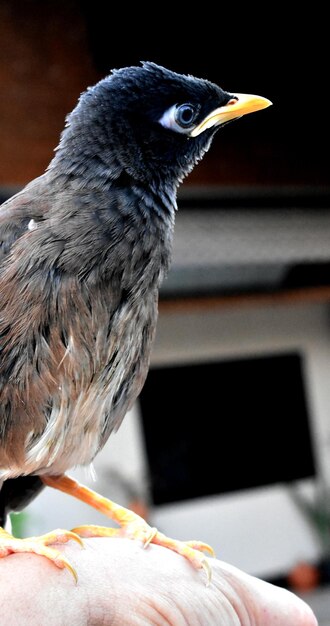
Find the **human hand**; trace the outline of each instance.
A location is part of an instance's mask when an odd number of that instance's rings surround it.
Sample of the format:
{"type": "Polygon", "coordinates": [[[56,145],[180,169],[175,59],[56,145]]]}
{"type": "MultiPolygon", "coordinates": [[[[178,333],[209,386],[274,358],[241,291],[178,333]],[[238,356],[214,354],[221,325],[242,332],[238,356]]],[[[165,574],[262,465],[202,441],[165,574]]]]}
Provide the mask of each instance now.
{"type": "Polygon", "coordinates": [[[211,558],[212,578],[210,585],[206,587],[204,573],[196,570],[182,557],[162,547],[151,545],[144,550],[139,543],[128,539],[93,538],[84,540],[85,550],[72,542],[60,547],[77,571],[79,577],[77,585],[67,571],[60,571],[44,557],[27,554],[15,554],[0,560],[0,606],[2,626],[68,626],[192,626],[317,626],[317,622],[308,606],[291,593],[250,576],[231,566],[211,558]]]}

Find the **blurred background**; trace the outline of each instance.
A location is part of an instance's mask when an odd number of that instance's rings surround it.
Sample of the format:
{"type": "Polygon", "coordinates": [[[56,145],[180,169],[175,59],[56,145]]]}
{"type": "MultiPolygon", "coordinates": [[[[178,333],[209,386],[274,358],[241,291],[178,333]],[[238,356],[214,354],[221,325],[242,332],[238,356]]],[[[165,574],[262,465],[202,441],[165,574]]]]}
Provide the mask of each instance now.
{"type": "MultiPolygon", "coordinates": [[[[330,231],[329,128],[327,96],[328,50],[324,15],[301,9],[289,17],[284,6],[270,4],[257,11],[248,5],[242,8],[159,4],[116,7],[102,1],[0,0],[0,195],[3,200],[44,171],[54,151],[67,113],[73,108],[81,91],[107,74],[113,68],[151,60],[175,70],[210,79],[229,91],[256,93],[271,99],[275,106],[226,126],[218,134],[209,153],[180,190],[172,270],[161,291],[159,325],[150,374],[139,402],[95,461],[96,479],[90,470],[75,470],[75,475],[104,494],[141,511],[164,532],[179,538],[199,538],[212,544],[219,557],[251,573],[302,591],[315,587],[310,599],[322,624],[330,624],[330,593],[326,590],[330,577],[330,483],[330,231]]],[[[72,499],[47,489],[26,511],[13,520],[18,532],[35,534],[58,526],[69,527],[86,522],[104,523],[104,519],[72,499]]]]}

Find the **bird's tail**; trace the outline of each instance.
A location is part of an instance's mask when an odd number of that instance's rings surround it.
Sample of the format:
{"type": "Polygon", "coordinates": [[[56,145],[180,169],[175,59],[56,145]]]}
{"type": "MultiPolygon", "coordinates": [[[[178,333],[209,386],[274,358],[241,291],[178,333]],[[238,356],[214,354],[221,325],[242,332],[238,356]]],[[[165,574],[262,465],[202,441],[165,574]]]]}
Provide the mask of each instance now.
{"type": "Polygon", "coordinates": [[[0,486],[0,526],[4,527],[7,516],[10,512],[14,512],[19,511],[29,504],[38,494],[44,487],[44,485],[38,476],[29,475],[6,480],[0,486]]]}

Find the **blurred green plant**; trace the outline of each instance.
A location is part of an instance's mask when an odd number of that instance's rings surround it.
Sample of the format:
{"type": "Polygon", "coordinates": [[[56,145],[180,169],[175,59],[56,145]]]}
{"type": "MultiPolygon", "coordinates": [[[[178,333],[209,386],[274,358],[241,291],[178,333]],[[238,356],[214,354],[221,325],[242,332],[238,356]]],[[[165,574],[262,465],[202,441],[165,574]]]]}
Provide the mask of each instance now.
{"type": "Polygon", "coordinates": [[[15,537],[20,538],[24,538],[26,535],[25,529],[29,515],[26,511],[15,513],[10,513],[10,520],[12,529],[12,533],[15,537]]]}
{"type": "Polygon", "coordinates": [[[318,480],[315,487],[313,494],[309,497],[302,493],[298,488],[292,487],[291,494],[293,500],[316,533],[317,534],[324,559],[330,560],[330,488],[324,480],[318,480]]]}

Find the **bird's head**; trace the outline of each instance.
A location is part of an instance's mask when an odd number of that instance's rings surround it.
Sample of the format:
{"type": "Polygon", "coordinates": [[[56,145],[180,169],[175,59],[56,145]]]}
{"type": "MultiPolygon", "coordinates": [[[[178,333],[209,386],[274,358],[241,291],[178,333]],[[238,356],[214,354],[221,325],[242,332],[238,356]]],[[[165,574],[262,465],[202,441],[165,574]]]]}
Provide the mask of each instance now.
{"type": "Polygon", "coordinates": [[[208,149],[215,133],[222,125],[243,115],[269,106],[272,102],[259,96],[229,93],[209,81],[179,74],[147,61],[140,66],[128,67],[113,71],[110,75],[83,93],[77,106],[68,117],[66,126],[59,148],[59,152],[69,144],[70,154],[76,162],[77,168],[86,171],[84,164],[79,164],[79,159],[94,160],[95,173],[103,171],[104,175],[114,179],[124,172],[137,180],[156,184],[160,181],[176,185],[188,174],[208,149]]]}

